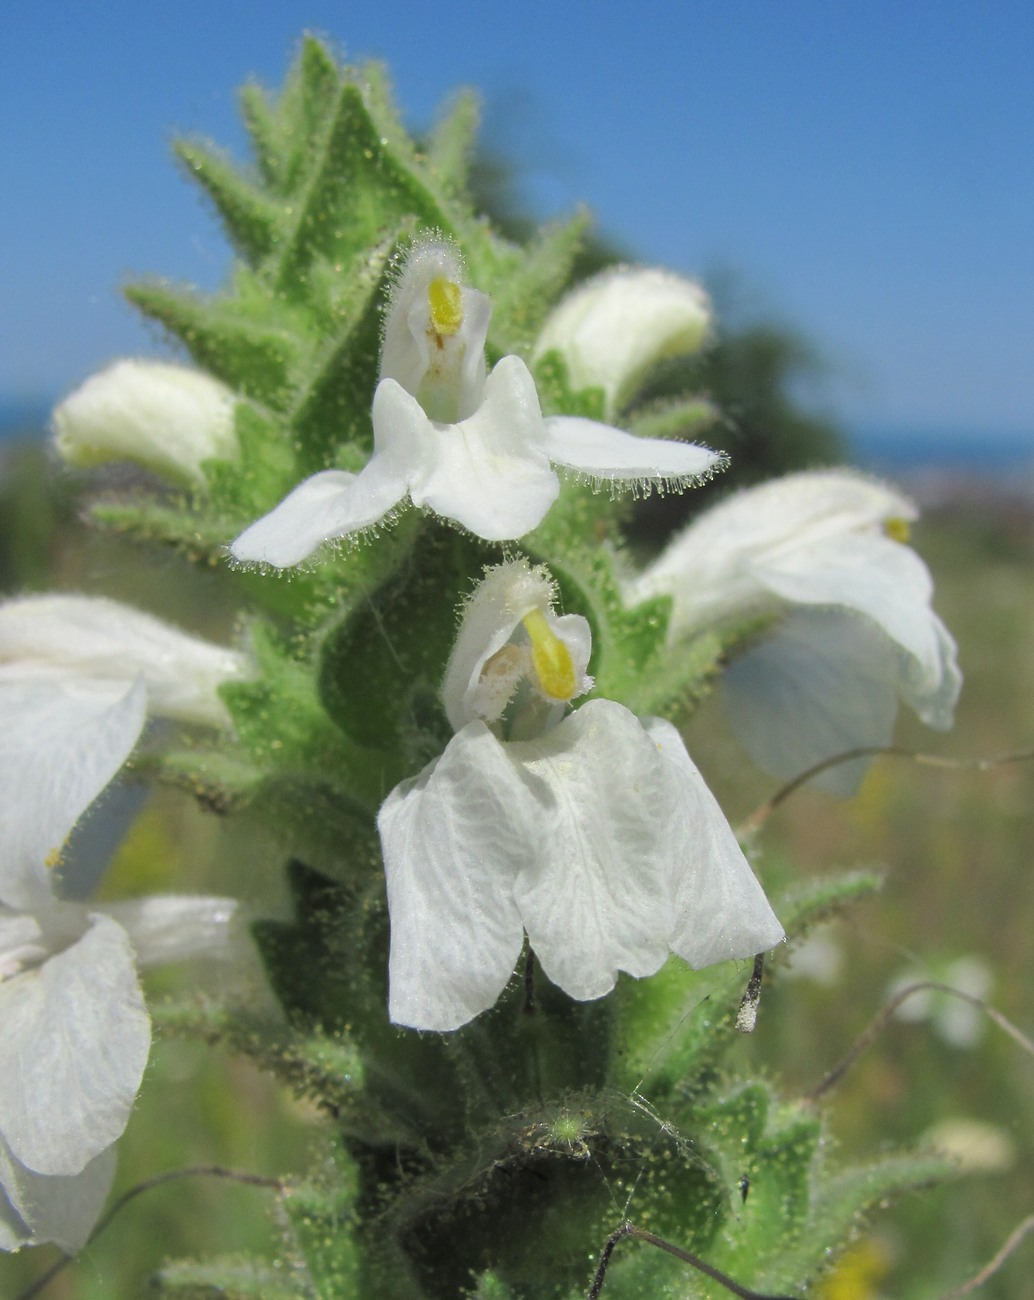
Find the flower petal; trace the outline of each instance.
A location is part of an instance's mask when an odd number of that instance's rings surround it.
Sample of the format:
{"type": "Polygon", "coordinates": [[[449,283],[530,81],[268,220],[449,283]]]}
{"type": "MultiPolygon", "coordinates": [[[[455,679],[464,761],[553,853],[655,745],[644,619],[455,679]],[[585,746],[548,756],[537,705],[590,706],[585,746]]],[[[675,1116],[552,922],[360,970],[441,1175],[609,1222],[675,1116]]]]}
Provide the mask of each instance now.
{"type": "Polygon", "coordinates": [[[309,558],[323,543],[361,530],[377,522],[404,497],[408,485],[394,462],[375,455],[359,476],[337,470],[324,471],[304,480],[272,511],[247,528],[229,547],[233,556],[238,561],[264,563],[279,568],[292,567],[309,558]]]}
{"type": "Polygon", "coordinates": [[[226,958],[234,952],[230,926],[239,905],[236,899],[202,896],[155,896],[102,905],[95,910],[113,919],[127,932],[136,955],[137,968],[143,970],[156,966],[199,958],[226,958]]]}
{"type": "MultiPolygon", "coordinates": [[[[835,609],[800,609],[785,618],[772,633],[729,666],[722,681],[727,712],[735,733],[757,766],[784,780],[793,778],[823,760],[856,748],[889,745],[897,710],[897,682],[900,654],[880,629],[869,620],[835,609]]],[[[855,792],[869,763],[859,758],[831,768],[813,779],[815,785],[844,798],[855,792]]]]}
{"type": "Polygon", "coordinates": [[[674,900],[674,925],[670,941],[671,949],[697,969],[726,959],[749,957],[772,948],[786,936],[743,853],[722,810],[690,758],[679,733],[670,723],[658,718],[647,718],[641,723],[673,775],[674,797],[666,838],[674,860],[670,895],[674,900]]]}
{"type": "Polygon", "coordinates": [[[68,1254],[75,1254],[84,1246],[99,1217],[113,1181],[116,1165],[116,1152],[113,1146],[100,1153],[75,1175],[41,1175],[25,1169],[0,1137],[0,1250],[13,1251],[24,1245],[56,1244],[68,1254]]]}
{"type": "Polygon", "coordinates": [[[637,977],[654,973],[667,958],[671,918],[667,811],[674,785],[669,770],[635,716],[613,701],[599,700],[587,703],[538,740],[507,743],[505,753],[534,801],[527,825],[541,828],[534,853],[526,849],[514,891],[530,942],[547,976],[574,999],[599,998],[614,986],[619,968],[637,977]]]}
{"type": "Polygon", "coordinates": [[[128,1119],[148,1055],[151,1030],[136,977],[133,951],[126,933],[111,919],[94,915],[81,939],[40,965],[0,984],[0,1022],[4,1026],[0,1053],[0,1132],[18,1160],[34,1173],[73,1175],[120,1136],[128,1119]]]}
{"type": "Polygon", "coordinates": [[[962,675],[958,665],[956,643],[939,617],[930,613],[936,647],[933,662],[923,663],[902,653],[898,677],[898,688],[901,698],[912,707],[926,725],[942,730],[948,729],[953,725],[955,708],[962,687],[962,675]]]}
{"type": "Polygon", "coordinates": [[[99,681],[51,670],[26,679],[17,664],[0,671],[0,788],[4,790],[5,811],[0,820],[0,902],[32,911],[33,905],[52,896],[47,863],[66,840],[77,820],[113,777],[133,749],[145,720],[146,692],[143,682],[99,681]]]}
{"type": "Polygon", "coordinates": [[[909,548],[880,534],[863,534],[828,540],[807,559],[796,553],[759,570],[758,576],[767,588],[785,600],[802,605],[828,605],[853,610],[873,620],[900,649],[895,674],[900,693],[926,723],[944,729],[951,726],[962,679],[958,668],[955,642],[930,605],[933,587],[929,571],[919,556],[909,548]]]}
{"type": "Polygon", "coordinates": [[[442,755],[416,778],[395,787],[377,816],[386,871],[391,931],[389,1012],[393,1022],[421,1029],[452,1030],[492,1005],[510,978],[524,941],[521,920],[512,897],[512,882],[529,848],[529,835],[534,833],[533,813],[501,745],[482,723],[475,720],[455,736],[442,755]]]}
{"type": "Polygon", "coordinates": [[[503,357],[486,380],[482,402],[474,414],[457,424],[441,424],[430,421],[416,402],[400,388],[394,389],[392,416],[401,437],[430,447],[422,465],[410,474],[410,492],[414,503],[449,518],[488,541],[516,540],[539,524],[559,494],[559,483],[543,448],[543,426],[536,388],[524,362],[514,356],[503,357]]]}
{"type": "Polygon", "coordinates": [[[550,460],[597,480],[641,485],[660,480],[675,486],[686,486],[709,476],[725,464],[725,455],[696,444],[656,438],[643,438],[583,417],[553,416],[544,420],[546,435],[545,447],[550,460]]]}
{"type": "Polygon", "coordinates": [[[218,726],[229,726],[229,718],[217,694],[218,685],[245,675],[248,661],[242,654],[188,634],[151,615],[115,600],[71,594],[29,596],[0,603],[0,661],[50,665],[79,672],[86,677],[132,680],[141,674],[147,686],[149,712],[154,715],[218,726]]]}
{"type": "Polygon", "coordinates": [[[799,554],[803,567],[830,542],[842,537],[879,531],[889,519],[912,520],[917,509],[906,497],[881,483],[849,470],[826,470],[788,475],[734,494],[704,512],[682,531],[629,587],[633,602],[668,593],[675,602],[668,634],[672,641],[702,626],[728,618],[741,618],[774,603],[761,578],[766,569],[799,554]]]}
{"type": "Polygon", "coordinates": [[[878,533],[864,533],[827,540],[807,554],[796,550],[781,557],[770,557],[754,568],[758,580],[770,591],[790,604],[839,606],[869,616],[894,641],[926,668],[931,669],[941,661],[930,605],[933,587],[928,569],[918,555],[909,548],[878,533]]]}
{"type": "Polygon", "coordinates": [[[150,786],[124,772],[111,781],[104,791],[102,808],[97,814],[80,818],[61,851],[57,891],[62,900],[74,902],[90,898],[106,873],[121,843],[151,797],[150,786]]]}
{"type": "Polygon", "coordinates": [[[48,951],[48,945],[43,933],[39,918],[31,913],[16,911],[0,906],[0,983],[19,973],[23,966],[36,963],[44,958],[48,951]]]}

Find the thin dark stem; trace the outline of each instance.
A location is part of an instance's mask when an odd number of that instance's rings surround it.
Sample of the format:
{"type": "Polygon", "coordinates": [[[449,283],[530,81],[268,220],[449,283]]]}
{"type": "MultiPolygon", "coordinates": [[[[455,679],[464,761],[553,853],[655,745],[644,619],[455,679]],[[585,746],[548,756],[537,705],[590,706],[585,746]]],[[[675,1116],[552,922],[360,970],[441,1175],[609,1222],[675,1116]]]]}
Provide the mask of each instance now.
{"type": "MultiPolygon", "coordinates": [[[[115,1201],[107,1213],[98,1222],[83,1248],[91,1246],[122,1209],[138,1196],[163,1184],[186,1177],[205,1176],[218,1177],[249,1185],[279,1190],[285,1186],[282,1180],[247,1173],[218,1166],[196,1166],[165,1172],[143,1181],[128,1190],[115,1201]]],[[[33,1283],[18,1295],[17,1300],[31,1300],[42,1292],[47,1285],[78,1256],[64,1255],[33,1283]]]]}
{"type": "Polygon", "coordinates": [[[793,778],[757,809],[740,828],[742,834],[758,830],[775,810],[802,786],[814,777],[836,766],[859,758],[881,756],[906,758],[919,765],[952,770],[967,770],[983,772],[1014,763],[1034,760],[1034,748],[989,758],[963,759],[929,754],[894,746],[871,746],[852,749],[816,763],[793,778]]]}
{"type": "Polygon", "coordinates": [[[1034,1215],[1028,1217],[1016,1227],[996,1254],[983,1269],[968,1282],[943,1295],[939,1300],[958,1300],[970,1294],[993,1276],[1024,1239],[1034,1228],[1034,1215]]]}
{"type": "Polygon", "coordinates": [[[803,1101],[814,1102],[831,1090],[854,1064],[888,1024],[898,1007],[916,992],[935,991],[956,997],[981,1010],[1029,1054],[1034,1057],[1034,1043],[1003,1015],[981,999],[949,985],[934,981],[922,981],[908,986],[890,998],[857,1039],[843,1059],[821,1079],[817,1085],[801,1097],[803,1101]]]}
{"type": "Polygon", "coordinates": [[[716,1282],[741,1300],[793,1300],[785,1295],[773,1295],[756,1292],[740,1285],[728,1276],[696,1256],[668,1242],[652,1233],[626,1221],[608,1238],[601,1253],[600,1263],[587,1296],[587,1300],[598,1300],[612,1253],[617,1243],[624,1238],[632,1237],[657,1247],[695,1268],[716,1282]]]}
{"type": "Polygon", "coordinates": [[[618,1241],[625,1237],[630,1235],[635,1231],[632,1224],[626,1221],[609,1236],[602,1250],[599,1265],[587,1295],[587,1300],[598,1300],[612,1253],[618,1241]]]}

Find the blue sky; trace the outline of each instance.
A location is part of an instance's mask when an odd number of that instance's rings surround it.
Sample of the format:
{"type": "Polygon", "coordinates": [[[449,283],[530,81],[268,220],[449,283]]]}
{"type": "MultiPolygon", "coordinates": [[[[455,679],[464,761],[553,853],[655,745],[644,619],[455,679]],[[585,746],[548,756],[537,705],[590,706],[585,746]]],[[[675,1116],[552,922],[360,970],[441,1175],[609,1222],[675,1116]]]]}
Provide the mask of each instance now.
{"type": "Polygon", "coordinates": [[[303,28],[327,34],[350,58],[379,57],[389,62],[406,119],[419,129],[458,83],[475,84],[483,91],[487,137],[518,161],[530,202],[545,217],[586,201],[603,229],[647,260],[698,273],[733,268],[750,302],[807,330],[835,364],[821,398],[850,423],[973,430],[1034,441],[1034,8],[1021,0],[839,3],[832,0],[669,0],[491,3],[280,3],[275,0],[38,0],[6,5],[0,18],[0,123],[4,180],[0,219],[0,397],[57,397],[115,355],[158,351],[160,344],[120,301],[117,286],[135,274],[155,272],[215,289],[227,271],[227,254],[217,224],[169,159],[167,143],[176,131],[206,135],[239,154],[245,149],[233,92],[250,75],[275,88],[303,28]]]}

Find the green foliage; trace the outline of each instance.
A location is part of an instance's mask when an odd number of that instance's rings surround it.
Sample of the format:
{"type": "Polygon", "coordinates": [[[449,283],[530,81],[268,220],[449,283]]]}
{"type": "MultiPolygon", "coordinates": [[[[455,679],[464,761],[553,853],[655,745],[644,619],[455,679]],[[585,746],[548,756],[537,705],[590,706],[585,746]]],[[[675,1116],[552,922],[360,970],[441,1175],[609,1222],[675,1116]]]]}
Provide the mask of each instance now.
{"type": "MultiPolygon", "coordinates": [[[[613,1081],[626,1092],[646,1094],[657,1101],[679,1091],[705,1090],[712,1086],[720,1060],[735,1036],[738,1005],[750,974],[748,962],[726,963],[694,971],[674,957],[651,980],[621,980],[616,996],[622,1025],[621,1045],[614,1064],[613,1081]]],[[[817,922],[837,913],[879,888],[883,877],[869,870],[813,879],[787,892],[777,909],[790,945],[804,937],[817,922]]],[[[780,961],[781,949],[769,961],[769,966],[780,961]]]]}
{"type": "MultiPolygon", "coordinates": [[[[610,1005],[573,1003],[535,970],[533,1015],[523,983],[515,979],[496,1008],[449,1038],[415,1035],[384,1026],[385,914],[382,899],[293,866],[296,921],[256,927],[269,974],[304,1046],[287,1054],[281,1044],[258,1049],[272,1060],[347,1052],[339,1068],[351,1085],[346,1101],[331,1069],[309,1095],[323,1097],[358,1169],[360,1275],[372,1295],[448,1297],[476,1285],[485,1294],[563,1298],[588,1281],[591,1258],[614,1226],[614,1194],[630,1193],[629,1215],[755,1287],[795,1289],[824,1266],[829,1242],[842,1240],[863,1210],[888,1193],[944,1174],[943,1162],[905,1156],[853,1170],[835,1171],[822,1116],[804,1105],[783,1105],[769,1084],[731,1084],[721,1069],[747,974],[740,964],[693,972],[674,959],[652,981],[623,980],[610,1005]],[[480,1261],[493,1272],[475,1284],[480,1261]]],[[[607,1292],[632,1297],[706,1294],[668,1259],[628,1247],[608,1274],[607,1292]]],[[[783,920],[792,936],[879,882],[870,872],[818,881],[786,901],[783,920]]],[[[327,1224],[345,1210],[319,1212],[327,1224]]]]}
{"type": "Polygon", "coordinates": [[[355,1207],[357,1186],[354,1165],[339,1147],[331,1151],[326,1166],[315,1177],[291,1188],[282,1196],[281,1202],[288,1231],[288,1255],[303,1264],[307,1285],[305,1293],[317,1296],[351,1296],[360,1294],[361,1260],[356,1240],[358,1226],[355,1207]]]}
{"type": "Polygon", "coordinates": [[[708,441],[710,432],[720,418],[718,409],[710,400],[700,397],[663,399],[639,406],[630,416],[629,425],[634,432],[643,437],[674,438],[708,441]]]}
{"type": "Polygon", "coordinates": [[[453,530],[428,523],[402,569],[325,631],[321,644],[319,678],[322,701],[328,713],[357,744],[404,753],[409,768],[418,768],[441,752],[451,735],[439,698],[439,690],[455,635],[455,623],[442,612],[456,610],[469,593],[472,581],[486,564],[499,558],[497,550],[453,530]]]}

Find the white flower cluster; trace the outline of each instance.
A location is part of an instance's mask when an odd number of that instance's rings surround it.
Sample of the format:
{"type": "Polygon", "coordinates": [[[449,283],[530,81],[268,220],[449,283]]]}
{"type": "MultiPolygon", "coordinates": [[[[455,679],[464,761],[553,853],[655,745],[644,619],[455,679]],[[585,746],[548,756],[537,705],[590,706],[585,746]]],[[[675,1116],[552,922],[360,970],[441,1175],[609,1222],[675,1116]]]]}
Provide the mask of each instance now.
{"type": "Polygon", "coordinates": [[[65,900],[54,876],[69,835],[130,757],[149,715],[211,726],[229,723],[214,688],[247,671],[243,656],[194,638],[114,601],[76,596],[39,596],[0,604],[0,786],[5,794],[0,839],[0,1249],[52,1240],[68,1252],[81,1247],[98,1216],[114,1173],[114,1144],[126,1125],[148,1056],[151,1029],[137,977],[138,968],[224,951],[236,903],[223,897],[156,896],[103,906],[65,900]]]}
{"type": "MultiPolygon", "coordinates": [[[[729,825],[671,724],[599,697],[570,707],[592,689],[590,625],[580,615],[558,614],[550,576],[519,557],[489,569],[466,605],[441,692],[454,735],[441,755],[390,793],[378,813],[391,923],[389,1016],[421,1030],[452,1031],[493,1005],[512,976],[526,939],[547,977],[576,1000],[604,996],[622,973],[648,977],[674,952],[695,968],[766,951],[784,934],[729,825]]],[[[234,904],[226,898],[158,898],[102,907],[62,899],[51,868],[70,831],[129,758],[149,714],[209,726],[229,726],[216,687],[249,671],[242,655],[188,637],[114,602],[53,595],[0,605],[0,768],[5,794],[0,867],[0,1248],[49,1239],[72,1251],[87,1237],[111,1178],[113,1144],[124,1128],[148,1053],[149,1024],[135,972],[139,966],[225,947],[234,904]]],[[[933,726],[949,726],[960,683],[953,640],[932,610],[930,574],[905,541],[914,508],[901,494],[848,470],[794,475],[733,497],[702,515],[625,588],[628,604],[667,598],[671,647],[705,629],[758,616],[772,625],[724,674],[732,718],[759,764],[790,776],[842,750],[887,743],[900,697],[933,726]]],[[[282,568],[304,563],[326,541],[356,536],[411,502],[491,542],[515,541],[539,526],[560,492],[559,470],[613,485],[686,485],[709,475],[723,459],[703,446],[637,437],[595,420],[543,415],[530,369],[515,355],[485,367],[490,300],[466,284],[456,249],[439,237],[418,239],[398,275],[387,313],[373,411],[374,453],[358,475],[331,469],[308,478],[232,543],[234,559],[282,568]]],[[[76,464],[125,455],[182,482],[203,483],[206,461],[236,455],[231,393],[186,369],[134,361],[115,366],[74,393],[55,413],[59,448],[76,464]]],[[[607,419],[617,418],[653,363],[700,346],[710,329],[710,305],[698,286],[663,271],[616,268],[568,295],[546,321],[532,358],[560,357],[573,390],[599,389],[607,419]]]]}

